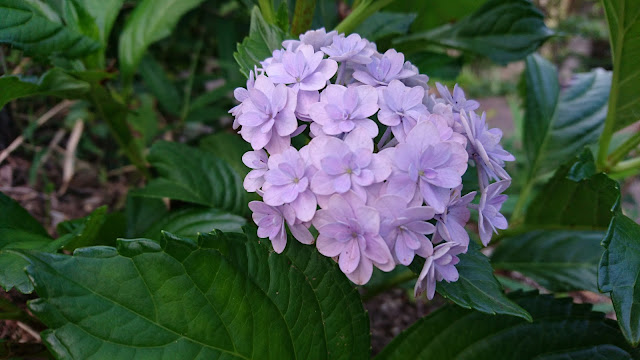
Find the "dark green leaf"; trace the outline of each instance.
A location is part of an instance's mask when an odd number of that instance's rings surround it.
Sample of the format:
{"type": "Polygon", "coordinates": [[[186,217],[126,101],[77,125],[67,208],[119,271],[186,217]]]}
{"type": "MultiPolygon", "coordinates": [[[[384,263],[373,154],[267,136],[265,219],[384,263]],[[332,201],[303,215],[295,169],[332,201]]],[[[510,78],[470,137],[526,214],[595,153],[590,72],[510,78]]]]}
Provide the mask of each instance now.
{"type": "Polygon", "coordinates": [[[26,54],[44,57],[54,55],[70,58],[80,57],[92,53],[100,48],[100,43],[84,35],[75,29],[65,26],[62,20],[51,8],[44,3],[20,0],[0,0],[0,18],[2,22],[0,26],[0,43],[7,43],[16,48],[23,50],[26,54]]]}
{"type": "Polygon", "coordinates": [[[17,202],[0,192],[0,235],[0,286],[7,291],[14,287],[19,291],[23,293],[29,293],[33,291],[33,287],[23,270],[29,264],[23,259],[15,254],[6,251],[14,249],[41,249],[52,243],[51,238],[43,227],[24,209],[17,202]]]}
{"type": "MultiPolygon", "coordinates": [[[[438,282],[436,288],[437,292],[444,297],[449,299],[463,308],[474,309],[487,314],[502,314],[511,315],[525,319],[531,320],[530,314],[508,298],[504,293],[500,284],[493,274],[493,269],[487,257],[480,252],[480,247],[476,243],[471,242],[467,253],[459,255],[460,262],[456,265],[459,275],[459,280],[451,283],[444,281],[438,282]]],[[[424,259],[416,257],[410,268],[414,273],[419,274],[424,263],[424,259]]]]}
{"type": "Polygon", "coordinates": [[[601,292],[610,292],[619,325],[626,338],[634,347],[640,343],[640,284],[638,280],[640,272],[640,226],[617,210],[614,215],[603,243],[605,250],[601,260],[598,272],[598,285],[601,292]]]}
{"type": "Polygon", "coordinates": [[[98,29],[99,33],[98,39],[102,44],[106,45],[114,22],[118,15],[122,6],[124,0],[73,0],[82,6],[93,18],[98,29]]]}
{"type": "Polygon", "coordinates": [[[418,32],[432,29],[438,26],[454,23],[476,11],[483,3],[483,1],[473,0],[441,1],[407,0],[403,1],[395,1],[383,9],[386,11],[391,11],[403,13],[418,13],[416,20],[411,25],[411,32],[418,32]]]}
{"type": "Polygon", "coordinates": [[[517,271],[534,280],[544,287],[554,292],[564,292],[576,290],[587,290],[597,292],[597,265],[602,255],[602,248],[600,244],[604,235],[604,231],[565,231],[561,230],[551,231],[538,230],[540,231],[531,231],[516,237],[502,239],[492,256],[492,264],[494,268],[517,271]]]}
{"type": "Polygon", "coordinates": [[[243,235],[216,233],[200,236],[198,242],[165,234],[159,244],[147,239],[118,240],[118,248],[100,247],[80,249],[72,256],[31,252],[24,254],[32,263],[28,270],[41,299],[30,302],[29,307],[50,329],[42,333],[43,340],[57,358],[155,358],[206,359],[210,358],[271,359],[367,359],[369,355],[369,334],[368,321],[357,292],[339,270],[333,261],[318,254],[315,248],[292,242],[284,254],[274,254],[268,244],[243,235]]]}
{"type": "Polygon", "coordinates": [[[599,244],[611,219],[611,209],[616,202],[620,192],[617,183],[603,174],[596,174],[593,156],[586,149],[581,156],[562,166],[541,190],[528,209],[522,233],[505,238],[498,244],[492,258],[492,263],[495,268],[517,271],[533,279],[549,290],[559,292],[563,291],[584,290],[597,291],[597,266],[603,251],[599,244]]]}
{"type": "Polygon", "coordinates": [[[637,64],[637,58],[640,53],[640,2],[633,0],[607,0],[603,2],[609,28],[613,60],[614,79],[611,89],[611,94],[609,109],[615,121],[614,131],[620,129],[640,120],[640,71],[637,64]]]}
{"type": "Polygon", "coordinates": [[[640,358],[640,353],[626,344],[614,322],[604,318],[604,314],[591,311],[591,306],[584,304],[572,304],[570,298],[556,299],[549,295],[542,295],[517,293],[510,297],[533,315],[533,322],[529,323],[515,317],[503,316],[491,316],[451,306],[446,307],[420,320],[396,338],[377,356],[375,360],[410,359],[467,359],[472,360],[516,359],[520,360],[535,359],[600,359],[615,360],[640,358]]]}
{"type": "Polygon", "coordinates": [[[247,152],[252,150],[251,146],[238,135],[224,132],[220,132],[208,136],[202,139],[199,145],[200,149],[209,152],[227,162],[242,177],[246,176],[250,170],[242,161],[242,156],[247,152]]]}
{"type": "Polygon", "coordinates": [[[530,165],[530,178],[535,178],[554,169],[580,153],[584,147],[596,141],[601,133],[606,113],[609,90],[611,83],[611,73],[598,68],[591,72],[576,75],[569,88],[560,93],[556,68],[541,56],[534,54],[526,58],[525,83],[526,87],[524,135],[524,145],[530,165]]]}
{"type": "Polygon", "coordinates": [[[201,208],[187,208],[169,212],[163,217],[149,227],[143,235],[143,237],[155,239],[160,237],[161,231],[165,231],[183,237],[196,238],[199,233],[207,233],[215,229],[227,232],[242,232],[242,227],[247,223],[244,218],[215,209],[201,208]]]}
{"type": "Polygon", "coordinates": [[[4,76],[0,77],[0,108],[13,99],[29,96],[38,95],[52,95],[65,98],[74,98],[82,95],[89,91],[90,86],[87,82],[77,79],[59,68],[54,68],[44,73],[40,78],[17,76],[4,76]]]}
{"type": "Polygon", "coordinates": [[[406,34],[417,15],[412,13],[377,12],[368,18],[353,31],[369,41],[375,41],[389,35],[402,35],[406,34]]]}
{"type": "Polygon", "coordinates": [[[181,144],[172,142],[157,142],[152,147],[148,156],[149,161],[158,172],[159,177],[150,181],[146,187],[135,192],[134,195],[158,198],[166,197],[228,211],[242,216],[246,210],[246,193],[242,185],[242,180],[230,166],[225,162],[204,151],[181,144]]]}
{"type": "Polygon", "coordinates": [[[237,51],[234,56],[243,74],[248,77],[250,71],[254,70],[254,66],[259,66],[260,61],[272,56],[273,50],[282,48],[281,42],[286,39],[284,32],[276,26],[267,23],[264,19],[258,7],[254,7],[251,14],[251,23],[249,35],[241,43],[237,45],[237,51]]]}
{"type": "Polygon", "coordinates": [[[421,32],[394,40],[394,44],[417,42],[433,43],[475,53],[486,56],[494,61],[502,64],[522,59],[537,49],[545,41],[555,34],[543,24],[544,15],[528,0],[490,0],[474,13],[454,24],[447,24],[432,30],[421,32]]]}
{"type": "Polygon", "coordinates": [[[419,68],[421,74],[427,74],[431,78],[446,80],[455,80],[460,73],[464,63],[462,57],[451,57],[446,54],[426,51],[421,52],[407,54],[407,60],[419,68]]]}
{"type": "Polygon", "coordinates": [[[127,198],[125,207],[126,227],[126,237],[131,238],[141,237],[148,229],[165,216],[169,212],[164,202],[160,199],[135,196],[130,192],[127,198]]]}
{"type": "Polygon", "coordinates": [[[125,27],[120,35],[119,46],[119,52],[120,68],[123,78],[127,80],[131,79],[148,47],[155,42],[169,35],[178,21],[185,13],[199,5],[204,0],[143,0],[138,4],[126,23],[125,27]]]}
{"type": "Polygon", "coordinates": [[[140,74],[149,92],[155,96],[158,101],[158,105],[163,109],[173,115],[179,115],[182,107],[182,101],[181,96],[178,91],[173,82],[170,81],[165,71],[158,62],[153,59],[149,54],[142,59],[140,70],[140,74]]]}
{"type": "Polygon", "coordinates": [[[68,235],[69,237],[65,242],[64,249],[72,251],[77,248],[98,245],[115,245],[115,239],[125,235],[126,220],[123,214],[118,211],[107,215],[107,207],[103,206],[98,208],[86,217],[63,222],[57,225],[57,231],[60,236],[68,235]]]}
{"type": "Polygon", "coordinates": [[[137,109],[128,113],[127,120],[128,124],[136,131],[138,132],[138,136],[136,140],[139,143],[140,151],[145,151],[152,143],[162,129],[159,125],[159,121],[158,116],[155,110],[154,102],[152,96],[148,94],[141,94],[139,97],[140,103],[137,109]]]}

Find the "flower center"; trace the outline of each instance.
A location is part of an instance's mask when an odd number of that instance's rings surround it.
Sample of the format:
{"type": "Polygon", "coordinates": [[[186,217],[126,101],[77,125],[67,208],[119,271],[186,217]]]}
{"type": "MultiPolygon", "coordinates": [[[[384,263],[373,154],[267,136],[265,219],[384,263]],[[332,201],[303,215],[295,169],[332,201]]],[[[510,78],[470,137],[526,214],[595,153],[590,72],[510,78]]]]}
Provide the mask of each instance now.
{"type": "Polygon", "coordinates": [[[300,179],[297,177],[296,176],[293,180],[294,183],[297,184],[299,183],[300,179]]]}

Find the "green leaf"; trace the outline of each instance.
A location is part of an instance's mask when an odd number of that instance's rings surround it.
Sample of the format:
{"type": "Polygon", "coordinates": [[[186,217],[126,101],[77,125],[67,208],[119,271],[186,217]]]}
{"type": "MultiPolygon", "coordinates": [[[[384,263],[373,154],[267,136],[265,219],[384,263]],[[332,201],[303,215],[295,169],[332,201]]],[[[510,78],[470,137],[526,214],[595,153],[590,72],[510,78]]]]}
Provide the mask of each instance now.
{"type": "Polygon", "coordinates": [[[6,250],[19,249],[40,249],[45,247],[51,243],[52,239],[36,219],[35,219],[23,208],[15,201],[4,194],[0,192],[0,235],[0,286],[7,291],[14,287],[19,291],[23,293],[31,293],[33,290],[31,283],[24,272],[24,268],[29,264],[22,258],[6,250]]]}
{"type": "Polygon", "coordinates": [[[605,318],[603,313],[592,312],[590,305],[572,303],[570,298],[556,299],[549,295],[515,293],[510,297],[533,315],[533,322],[529,323],[515,317],[503,316],[491,316],[450,306],[445,307],[426,317],[419,320],[412,326],[393,340],[375,359],[380,360],[409,359],[471,359],[475,360],[494,359],[596,359],[609,360],[636,359],[640,358],[640,353],[626,344],[614,322],[605,318]]]}
{"type": "Polygon", "coordinates": [[[69,237],[65,242],[64,249],[71,251],[78,248],[83,247],[99,245],[105,245],[114,246],[116,238],[124,236],[126,224],[124,215],[119,212],[108,214],[106,206],[102,206],[93,211],[92,213],[85,217],[63,222],[57,225],[57,231],[60,237],[67,235],[69,237]]]}
{"type": "Polygon", "coordinates": [[[171,114],[175,115],[179,115],[182,107],[182,98],[176,87],[169,79],[165,71],[158,62],[153,59],[150,55],[146,55],[142,60],[140,70],[140,74],[149,92],[155,96],[160,107],[171,114]]]}
{"type": "Polygon", "coordinates": [[[44,73],[40,78],[20,76],[0,76],[0,108],[10,101],[18,98],[36,95],[51,95],[66,98],[77,98],[89,91],[90,86],[87,82],[78,79],[58,68],[54,68],[44,73]]]}
{"type": "Polygon", "coordinates": [[[434,29],[409,35],[394,40],[394,44],[401,45],[412,42],[431,43],[467,51],[486,56],[495,62],[503,64],[522,59],[533,52],[554,34],[544,23],[544,15],[528,0],[489,0],[477,11],[454,24],[447,24],[434,29]]]}
{"type": "Polygon", "coordinates": [[[491,258],[493,267],[499,269],[517,271],[534,280],[547,289],[554,292],[565,292],[577,290],[587,290],[597,292],[597,265],[602,255],[602,248],[600,244],[604,235],[604,231],[566,231],[562,230],[550,231],[538,230],[540,231],[531,231],[515,237],[502,239],[491,258]]]}
{"type": "Polygon", "coordinates": [[[247,152],[252,151],[251,146],[238,135],[236,134],[224,132],[220,132],[204,137],[199,144],[200,149],[207,151],[225,161],[242,177],[246,176],[250,170],[242,161],[242,156],[247,152]]]}
{"type": "Polygon", "coordinates": [[[640,274],[640,226],[617,210],[602,244],[605,248],[598,270],[598,285],[601,292],[610,292],[619,325],[626,338],[633,346],[637,346],[640,342],[640,283],[638,283],[638,274],[640,274]]]}
{"type": "Polygon", "coordinates": [[[182,144],[171,142],[157,142],[152,147],[148,156],[148,160],[157,171],[159,176],[149,182],[145,188],[135,191],[134,195],[158,198],[167,198],[189,202],[231,212],[242,216],[246,211],[246,192],[242,185],[242,180],[228,164],[206,152],[182,144]]]}
{"type": "Polygon", "coordinates": [[[121,9],[124,0],[73,0],[82,6],[93,18],[100,34],[98,38],[101,44],[106,45],[113,25],[121,9]]]}
{"type": "Polygon", "coordinates": [[[605,0],[603,4],[609,27],[614,71],[609,108],[611,115],[615,120],[614,131],[621,129],[635,122],[640,120],[640,71],[637,65],[637,58],[640,53],[640,2],[633,0],[605,0]]]}
{"type": "Polygon", "coordinates": [[[76,30],[66,26],[55,12],[44,3],[21,0],[0,0],[0,18],[2,22],[0,26],[0,43],[6,43],[18,49],[22,50],[29,55],[46,57],[51,55],[69,58],[77,58],[94,52],[100,48],[100,44],[96,41],[76,30]]]}
{"type": "Polygon", "coordinates": [[[123,78],[127,81],[132,78],[140,62],[148,47],[155,42],[169,35],[178,21],[185,13],[199,5],[204,0],[143,0],[136,7],[128,19],[122,32],[119,39],[119,54],[120,68],[123,78]]]}
{"type": "MultiPolygon", "coordinates": [[[[503,314],[516,316],[531,321],[531,315],[507,297],[504,293],[501,285],[493,274],[493,269],[487,257],[480,252],[480,247],[476,243],[471,242],[467,253],[459,255],[460,262],[456,265],[459,275],[458,281],[449,283],[445,281],[438,282],[436,288],[437,292],[444,297],[449,299],[463,308],[472,309],[489,314],[503,314]]],[[[418,275],[422,269],[425,260],[417,257],[409,268],[418,275]]]]}
{"type": "Polygon", "coordinates": [[[131,238],[135,238],[140,237],[154,224],[159,221],[169,212],[165,204],[161,199],[135,196],[130,191],[127,197],[125,208],[126,228],[126,237],[131,238]]]}
{"type": "Polygon", "coordinates": [[[461,71],[464,63],[463,57],[451,57],[444,53],[440,53],[428,51],[421,51],[421,52],[406,54],[408,60],[413,64],[419,68],[421,74],[428,74],[430,78],[433,78],[453,81],[457,78],[461,71]]]}
{"type": "Polygon", "coordinates": [[[240,67],[240,72],[249,77],[249,71],[254,70],[254,66],[259,66],[261,61],[272,56],[273,50],[282,48],[282,41],[285,40],[285,33],[279,28],[266,22],[263,17],[258,7],[254,7],[251,13],[251,22],[249,34],[241,43],[237,45],[237,52],[233,54],[236,61],[240,67]]]}
{"type": "Polygon", "coordinates": [[[492,256],[492,263],[495,268],[521,272],[551,291],[560,292],[578,290],[586,290],[597,291],[597,274],[598,262],[602,254],[602,249],[599,245],[611,220],[611,209],[618,199],[620,192],[617,183],[602,173],[595,173],[595,165],[593,155],[586,149],[580,156],[562,166],[541,190],[530,206],[520,233],[501,240],[492,256]]]}
{"type": "Polygon", "coordinates": [[[291,241],[285,254],[275,254],[266,243],[238,234],[215,233],[200,236],[198,242],[165,234],[159,244],[147,239],[119,240],[117,249],[106,247],[85,248],[70,256],[32,252],[24,253],[31,263],[28,271],[41,298],[30,302],[29,308],[50,328],[41,334],[44,341],[57,358],[157,358],[206,359],[210,358],[269,359],[365,359],[369,357],[369,333],[368,320],[356,291],[331,260],[318,254],[314,248],[291,241]]]}
{"type": "Polygon", "coordinates": [[[411,25],[418,15],[414,13],[377,12],[368,18],[353,31],[369,41],[375,41],[389,35],[403,35],[407,33],[411,25]]]}
{"type": "Polygon", "coordinates": [[[226,232],[241,232],[246,220],[242,217],[224,212],[216,209],[200,208],[187,208],[169,212],[163,217],[146,229],[143,237],[155,239],[158,238],[163,230],[182,237],[196,238],[199,233],[207,233],[215,229],[226,232]]]}
{"type": "Polygon", "coordinates": [[[591,72],[576,75],[569,88],[561,93],[555,66],[540,56],[535,54],[526,58],[525,83],[526,87],[524,135],[524,146],[530,166],[529,177],[535,178],[558,167],[580,153],[584,147],[596,142],[602,130],[606,114],[609,89],[611,85],[611,73],[598,68],[591,72]]]}
{"type": "Polygon", "coordinates": [[[395,1],[385,8],[386,11],[391,11],[403,13],[418,13],[416,20],[411,25],[411,32],[418,32],[432,29],[438,26],[450,23],[454,23],[476,11],[483,3],[482,1],[473,0],[443,1],[435,1],[429,2],[421,0],[407,0],[403,1],[395,1]]]}

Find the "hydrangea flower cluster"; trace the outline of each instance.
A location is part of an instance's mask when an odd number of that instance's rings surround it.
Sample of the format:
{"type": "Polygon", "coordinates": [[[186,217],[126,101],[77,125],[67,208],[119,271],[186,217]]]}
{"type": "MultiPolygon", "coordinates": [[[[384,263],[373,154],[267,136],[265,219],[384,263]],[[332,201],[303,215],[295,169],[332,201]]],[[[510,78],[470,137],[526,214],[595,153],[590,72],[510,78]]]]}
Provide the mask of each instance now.
{"type": "Polygon", "coordinates": [[[470,218],[470,208],[478,212],[480,241],[486,246],[497,229],[506,229],[507,221],[499,211],[507,196],[502,193],[510,186],[510,177],[504,169],[505,163],[515,158],[500,146],[501,130],[487,128],[485,113],[477,114],[478,102],[466,99],[463,90],[456,85],[451,93],[444,85],[436,84],[440,97],[429,93],[428,78],[394,49],[379,54],[375,44],[354,33],[348,36],[320,29],[300,35],[299,40],[289,40],[251,72],[246,88],[236,88],[235,97],[241,103],[229,112],[235,117],[234,126],[254,150],[243,155],[243,161],[251,170],[243,183],[247,191],[259,193],[263,200],[249,203],[260,237],[270,239],[275,251],[280,253],[286,248],[287,229],[302,244],[314,244],[322,255],[334,258],[350,280],[357,284],[367,284],[375,267],[390,272],[397,264],[408,265],[418,256],[426,260],[415,289],[416,294],[426,292],[428,299],[433,298],[437,281],[457,281],[459,256],[467,251],[470,239],[465,227],[470,218]],[[462,177],[471,165],[476,168],[480,190],[463,194],[462,177]],[[291,139],[299,135],[311,140],[299,149],[291,145],[291,139]],[[317,239],[312,235],[311,226],[318,232],[317,239]]]}

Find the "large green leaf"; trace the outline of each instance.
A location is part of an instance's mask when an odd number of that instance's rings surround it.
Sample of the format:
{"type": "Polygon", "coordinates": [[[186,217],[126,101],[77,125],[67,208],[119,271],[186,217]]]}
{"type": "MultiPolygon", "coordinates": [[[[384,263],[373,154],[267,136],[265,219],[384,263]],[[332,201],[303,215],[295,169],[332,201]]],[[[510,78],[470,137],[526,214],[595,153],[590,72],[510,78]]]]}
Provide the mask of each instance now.
{"type": "Polygon", "coordinates": [[[426,317],[419,320],[414,325],[394,339],[375,359],[380,360],[407,359],[467,359],[472,360],[516,359],[520,360],[535,359],[543,360],[558,359],[589,360],[598,359],[607,360],[640,359],[639,351],[628,346],[614,322],[605,318],[603,313],[591,312],[591,306],[584,304],[573,304],[569,298],[555,299],[549,295],[542,295],[517,293],[511,296],[516,302],[532,314],[534,322],[528,323],[515,317],[503,316],[491,316],[450,306],[445,307],[426,317]]]}
{"type": "Polygon", "coordinates": [[[640,226],[617,210],[604,240],[603,245],[606,249],[602,257],[598,273],[598,286],[602,292],[610,292],[619,325],[628,341],[636,347],[640,342],[640,284],[638,280],[640,272],[640,226]]]}
{"type": "Polygon", "coordinates": [[[228,358],[251,359],[366,359],[369,355],[369,335],[368,320],[357,293],[332,260],[322,256],[312,247],[291,243],[283,254],[275,254],[266,243],[243,235],[215,233],[200,236],[198,242],[165,234],[159,243],[147,239],[119,240],[117,248],[99,247],[80,249],[72,256],[30,252],[24,253],[31,263],[28,271],[41,298],[30,303],[29,308],[50,328],[42,334],[43,340],[58,358],[169,358],[192,359],[228,358]]]}
{"type": "Polygon", "coordinates": [[[353,31],[370,41],[374,41],[390,35],[403,35],[407,33],[411,25],[418,15],[413,13],[377,12],[368,18],[353,31]]]}
{"type": "Polygon", "coordinates": [[[242,215],[246,212],[246,192],[242,185],[242,180],[230,166],[225,162],[204,151],[174,142],[157,142],[152,147],[148,156],[148,160],[157,171],[159,176],[149,182],[145,188],[136,191],[134,195],[158,198],[167,198],[189,202],[223,210],[242,215]]]}
{"type": "Polygon", "coordinates": [[[556,168],[580,153],[584,147],[597,141],[603,127],[607,109],[607,103],[611,81],[611,73],[600,69],[587,73],[576,75],[569,88],[561,93],[555,66],[537,54],[526,58],[526,69],[524,75],[526,87],[524,135],[523,133],[524,145],[529,162],[529,177],[533,179],[556,168]]]}
{"type": "Polygon", "coordinates": [[[266,22],[263,17],[258,7],[254,7],[251,13],[251,22],[249,34],[242,42],[237,45],[237,52],[233,54],[236,61],[240,67],[240,71],[247,77],[254,68],[254,66],[259,66],[260,61],[272,56],[273,50],[282,48],[281,42],[286,39],[284,32],[279,28],[266,22]]]}
{"type": "Polygon", "coordinates": [[[0,77],[0,108],[13,99],[29,96],[38,95],[52,95],[65,98],[76,98],[88,92],[90,88],[90,84],[82,80],[78,79],[58,68],[54,68],[44,73],[40,78],[19,76],[4,76],[0,77]]]}
{"type": "Polygon", "coordinates": [[[160,64],[149,55],[146,55],[142,60],[140,70],[140,74],[149,92],[155,96],[160,107],[171,114],[176,115],[180,115],[182,104],[182,98],[175,85],[168,77],[165,71],[160,64]]]}
{"type": "Polygon", "coordinates": [[[115,245],[115,239],[124,236],[126,232],[126,223],[124,214],[120,212],[116,212],[108,214],[106,205],[98,208],[86,217],[75,219],[58,224],[57,231],[59,236],[68,236],[69,238],[65,241],[64,250],[72,251],[79,247],[83,247],[99,245],[107,245],[111,246],[115,245]]]}
{"type": "Polygon", "coordinates": [[[0,235],[0,286],[7,291],[14,287],[19,291],[25,293],[29,293],[33,291],[32,285],[23,270],[28,264],[24,259],[6,250],[19,249],[40,249],[49,245],[52,240],[44,228],[24,209],[17,202],[0,192],[0,235]]]}
{"type": "Polygon", "coordinates": [[[615,204],[620,193],[617,183],[601,173],[596,174],[593,157],[589,151],[585,151],[580,156],[562,166],[541,190],[530,206],[520,233],[501,240],[492,256],[492,263],[495,268],[516,271],[530,277],[549,290],[556,292],[578,290],[586,290],[597,291],[597,266],[603,250],[600,244],[611,219],[611,209],[615,204]]]}
{"type": "Polygon", "coordinates": [[[472,14],[454,24],[447,24],[434,29],[416,33],[394,40],[394,44],[401,45],[418,42],[435,44],[467,51],[486,56],[498,63],[506,63],[522,59],[537,49],[545,41],[555,34],[543,24],[544,15],[528,0],[490,0],[472,14]]]}
{"type": "Polygon", "coordinates": [[[588,290],[597,292],[597,265],[602,255],[602,248],[600,244],[604,235],[604,231],[570,231],[558,230],[552,231],[538,230],[528,232],[518,236],[503,239],[492,256],[492,265],[498,269],[517,271],[535,280],[542,286],[554,292],[564,292],[576,290],[588,290]]]}
{"type": "Polygon", "coordinates": [[[107,44],[110,32],[123,4],[124,0],[73,0],[82,6],[94,20],[99,32],[99,40],[103,45],[107,44]]]}
{"type": "Polygon", "coordinates": [[[450,23],[454,23],[476,11],[483,3],[483,1],[473,0],[443,1],[434,1],[430,2],[421,0],[407,0],[403,1],[394,1],[383,10],[404,13],[418,13],[416,20],[411,25],[411,32],[418,32],[432,29],[436,27],[450,23]]]}
{"type": "Polygon", "coordinates": [[[224,212],[216,209],[201,208],[197,207],[177,210],[170,212],[146,229],[143,237],[155,239],[160,237],[161,231],[166,231],[178,236],[196,238],[199,233],[207,233],[215,229],[227,232],[235,232],[242,231],[242,226],[246,225],[246,220],[242,217],[224,212]]]}
{"type": "Polygon", "coordinates": [[[615,120],[614,131],[640,120],[640,70],[637,64],[637,60],[640,53],[640,3],[636,0],[604,0],[603,2],[609,28],[613,60],[613,68],[614,72],[609,109],[610,114],[615,120]]]}
{"type": "Polygon", "coordinates": [[[80,31],[66,26],[57,14],[46,4],[39,2],[20,0],[0,0],[0,39],[0,43],[7,43],[16,48],[23,50],[26,54],[44,57],[54,55],[70,58],[80,57],[92,53],[100,48],[100,43],[84,35],[80,31]]]}
{"type": "MultiPolygon", "coordinates": [[[[487,314],[500,314],[511,315],[525,319],[531,320],[530,314],[508,298],[504,293],[501,285],[493,274],[493,269],[487,257],[480,252],[480,247],[476,243],[471,242],[467,253],[459,255],[460,262],[456,265],[459,275],[458,281],[449,283],[445,281],[438,282],[436,288],[437,292],[463,308],[474,309],[487,314]]],[[[409,267],[413,271],[419,275],[425,260],[417,257],[409,267]]]]}
{"type": "Polygon", "coordinates": [[[200,141],[199,146],[202,150],[209,152],[227,162],[241,176],[246,176],[251,169],[246,166],[242,161],[242,156],[247,152],[252,151],[250,144],[245,141],[237,134],[223,132],[219,132],[205,137],[200,141]]]}
{"type": "Polygon", "coordinates": [[[119,54],[120,68],[123,78],[128,80],[133,76],[144,54],[149,46],[155,42],[169,35],[178,21],[185,13],[199,5],[204,0],[143,0],[138,4],[133,12],[128,19],[119,39],[119,54]]]}

